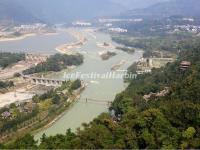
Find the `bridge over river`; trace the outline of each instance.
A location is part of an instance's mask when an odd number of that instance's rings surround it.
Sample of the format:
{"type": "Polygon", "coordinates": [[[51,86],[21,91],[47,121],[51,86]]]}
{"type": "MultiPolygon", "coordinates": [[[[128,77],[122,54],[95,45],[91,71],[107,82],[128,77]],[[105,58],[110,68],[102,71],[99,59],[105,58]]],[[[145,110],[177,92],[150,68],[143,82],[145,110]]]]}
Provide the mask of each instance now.
{"type": "Polygon", "coordinates": [[[62,85],[66,80],[51,79],[46,78],[42,78],[29,76],[22,75],[23,79],[30,82],[35,85],[38,85],[51,86],[57,87],[62,85]]]}
{"type": "Polygon", "coordinates": [[[81,103],[87,103],[97,105],[108,105],[106,106],[110,107],[112,103],[112,101],[104,99],[100,99],[88,98],[80,98],[79,101],[76,102],[81,103]]]}

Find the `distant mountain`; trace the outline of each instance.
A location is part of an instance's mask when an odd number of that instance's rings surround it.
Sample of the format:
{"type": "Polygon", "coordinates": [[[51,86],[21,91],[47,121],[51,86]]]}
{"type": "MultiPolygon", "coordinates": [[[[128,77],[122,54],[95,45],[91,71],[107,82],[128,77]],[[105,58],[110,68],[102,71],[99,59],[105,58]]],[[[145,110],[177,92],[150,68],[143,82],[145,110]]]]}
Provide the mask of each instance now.
{"type": "Polygon", "coordinates": [[[5,22],[21,22],[21,23],[38,21],[41,20],[48,23],[57,23],[70,22],[79,19],[90,19],[99,16],[105,16],[110,15],[117,14],[125,10],[125,7],[117,3],[113,2],[109,0],[0,0],[0,23],[5,22]]]}
{"type": "Polygon", "coordinates": [[[50,23],[59,23],[72,21],[78,19],[90,19],[99,16],[110,15],[117,14],[125,10],[125,7],[117,3],[115,3],[109,0],[15,0],[22,6],[27,10],[31,12],[35,17],[50,23]]]}
{"type": "Polygon", "coordinates": [[[128,16],[139,16],[162,17],[166,17],[178,15],[176,16],[194,17],[200,17],[200,10],[199,8],[200,4],[200,0],[170,0],[172,1],[163,2],[156,4],[147,8],[141,9],[137,9],[127,12],[128,16]]]}
{"type": "Polygon", "coordinates": [[[35,18],[31,13],[27,11],[20,5],[15,1],[13,0],[0,0],[0,24],[5,24],[5,23],[9,24],[14,23],[20,23],[24,22],[22,23],[31,22],[36,22],[39,20],[35,18]]]}
{"type": "Polygon", "coordinates": [[[128,9],[139,9],[148,7],[160,2],[170,1],[168,0],[111,0],[111,1],[122,5],[128,9]]]}
{"type": "Polygon", "coordinates": [[[200,6],[200,0],[0,0],[0,23],[5,22],[15,22],[19,23],[34,22],[38,22],[40,21],[48,23],[64,23],[71,22],[75,20],[80,20],[91,19],[96,17],[103,16],[117,15],[129,9],[134,9],[129,11],[122,15],[123,17],[144,16],[150,16],[159,17],[175,15],[195,16],[200,15],[200,10],[198,6],[200,6]]]}

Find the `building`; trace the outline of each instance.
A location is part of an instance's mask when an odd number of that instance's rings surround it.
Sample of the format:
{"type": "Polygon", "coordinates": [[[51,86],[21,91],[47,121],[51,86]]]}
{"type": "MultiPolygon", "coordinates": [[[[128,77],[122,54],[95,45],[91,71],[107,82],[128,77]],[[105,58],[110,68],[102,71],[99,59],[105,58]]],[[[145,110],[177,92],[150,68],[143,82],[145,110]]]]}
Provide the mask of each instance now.
{"type": "Polygon", "coordinates": [[[136,64],[136,70],[137,74],[151,73],[151,59],[141,58],[136,64]]]}
{"type": "Polygon", "coordinates": [[[15,27],[14,26],[14,30],[17,32],[24,33],[30,33],[31,32],[44,30],[47,26],[46,24],[36,23],[34,24],[28,24],[22,25],[15,27]]]}
{"type": "Polygon", "coordinates": [[[92,26],[92,24],[90,22],[78,21],[73,23],[71,23],[75,26],[92,26]]]}
{"type": "Polygon", "coordinates": [[[145,101],[154,100],[154,99],[166,96],[170,93],[170,91],[168,87],[165,87],[164,90],[160,91],[161,92],[153,93],[151,92],[150,94],[146,95],[143,96],[143,98],[145,101]]]}
{"type": "Polygon", "coordinates": [[[109,28],[108,30],[112,32],[121,33],[127,33],[129,31],[127,29],[119,28],[109,28]]]}
{"type": "Polygon", "coordinates": [[[1,114],[1,115],[3,119],[6,119],[11,117],[11,113],[8,111],[6,111],[1,114]]]}
{"type": "Polygon", "coordinates": [[[107,23],[120,22],[141,22],[144,20],[142,18],[130,19],[115,18],[114,18],[102,18],[98,20],[100,23],[107,23]]]}
{"type": "Polygon", "coordinates": [[[110,23],[105,24],[106,27],[111,27],[113,25],[110,23]]]}
{"type": "Polygon", "coordinates": [[[184,18],[181,20],[185,21],[194,22],[194,18],[184,18]]]}
{"type": "Polygon", "coordinates": [[[186,70],[187,69],[191,66],[191,62],[187,61],[182,61],[180,64],[180,69],[182,70],[186,70]]]}

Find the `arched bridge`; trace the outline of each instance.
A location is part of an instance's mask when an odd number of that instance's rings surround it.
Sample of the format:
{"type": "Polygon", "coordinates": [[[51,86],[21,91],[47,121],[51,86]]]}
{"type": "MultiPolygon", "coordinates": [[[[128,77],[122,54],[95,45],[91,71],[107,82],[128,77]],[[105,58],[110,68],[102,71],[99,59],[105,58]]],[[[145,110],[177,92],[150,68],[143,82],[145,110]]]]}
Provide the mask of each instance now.
{"type": "Polygon", "coordinates": [[[58,87],[56,86],[60,86],[66,81],[64,80],[52,79],[42,78],[27,76],[22,76],[24,80],[31,82],[33,84],[38,85],[53,86],[58,87]]]}

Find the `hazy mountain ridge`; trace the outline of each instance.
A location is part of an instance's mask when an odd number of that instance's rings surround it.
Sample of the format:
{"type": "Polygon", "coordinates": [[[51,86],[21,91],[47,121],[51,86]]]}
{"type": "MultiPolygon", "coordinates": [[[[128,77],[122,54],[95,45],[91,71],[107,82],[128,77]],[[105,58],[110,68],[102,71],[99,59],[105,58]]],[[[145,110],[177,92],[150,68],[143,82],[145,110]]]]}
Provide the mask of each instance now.
{"type": "Polygon", "coordinates": [[[70,22],[75,20],[84,19],[91,19],[99,16],[103,16],[116,15],[129,9],[145,7],[164,0],[142,0],[144,1],[138,0],[96,0],[0,0],[0,18],[2,23],[6,19],[10,21],[17,22],[32,22],[36,21],[41,20],[48,23],[57,23],[70,22]]]}
{"type": "Polygon", "coordinates": [[[117,14],[120,12],[125,11],[125,7],[119,4],[112,2],[109,0],[54,0],[50,0],[52,1],[46,0],[14,0],[16,1],[10,0],[1,0],[0,5],[1,3],[0,9],[1,15],[0,13],[0,18],[4,18],[6,17],[11,20],[19,22],[29,22],[35,19],[36,18],[45,22],[50,23],[55,23],[70,22],[79,19],[91,19],[98,16],[104,16],[110,15],[117,14]]]}
{"type": "Polygon", "coordinates": [[[159,3],[144,9],[138,9],[130,11],[127,14],[130,16],[148,16],[153,17],[151,16],[158,17],[167,17],[177,15],[188,17],[200,17],[200,11],[199,7],[200,5],[200,1],[198,0],[171,0],[171,1],[159,3]]]}
{"type": "Polygon", "coordinates": [[[23,23],[28,22],[36,22],[39,20],[35,18],[31,13],[27,11],[15,1],[11,0],[0,0],[0,24],[6,23],[8,24],[12,24],[13,22],[18,23],[25,22],[23,23]]]}
{"type": "Polygon", "coordinates": [[[122,12],[126,12],[121,16],[124,17],[142,16],[166,17],[175,15],[192,16],[200,16],[200,10],[198,6],[200,6],[200,1],[198,0],[163,0],[118,0],[50,0],[0,0],[0,23],[5,22],[25,23],[36,22],[43,22],[55,24],[56,23],[64,23],[71,22],[75,20],[88,19],[92,19],[96,17],[103,16],[108,16],[117,15],[122,12]],[[130,11],[126,10],[130,8],[137,8],[130,11]]]}
{"type": "Polygon", "coordinates": [[[111,1],[119,4],[124,6],[128,9],[139,9],[148,7],[153,5],[157,3],[168,1],[170,0],[111,0],[111,1]]]}

